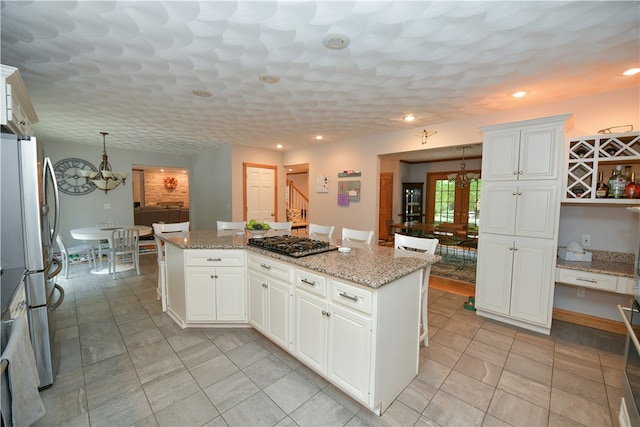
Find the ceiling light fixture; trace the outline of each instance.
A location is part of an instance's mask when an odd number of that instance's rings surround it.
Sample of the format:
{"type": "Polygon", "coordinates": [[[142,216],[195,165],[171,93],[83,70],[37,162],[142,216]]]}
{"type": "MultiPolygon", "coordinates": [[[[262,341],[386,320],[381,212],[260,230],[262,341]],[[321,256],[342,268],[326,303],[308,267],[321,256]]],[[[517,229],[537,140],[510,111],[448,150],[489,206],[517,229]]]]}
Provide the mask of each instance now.
{"type": "Polygon", "coordinates": [[[193,94],[200,97],[211,97],[212,95],[212,93],[208,91],[204,90],[197,90],[197,89],[192,91],[193,94]]]}
{"type": "Polygon", "coordinates": [[[422,143],[423,145],[427,143],[428,142],[428,138],[438,133],[436,132],[438,131],[432,131],[424,129],[422,132],[415,134],[416,136],[421,138],[422,139],[422,143]]]}
{"type": "Polygon", "coordinates": [[[636,74],[640,73],[640,68],[631,68],[623,72],[623,75],[628,76],[636,75],[636,74]]]}
{"type": "Polygon", "coordinates": [[[279,149],[282,149],[283,147],[283,145],[282,144],[278,144],[275,146],[279,149]]]}
{"type": "Polygon", "coordinates": [[[108,161],[108,155],[106,151],[106,138],[107,132],[100,132],[103,137],[103,148],[102,161],[100,164],[97,172],[90,170],[84,170],[80,171],[81,175],[85,178],[87,182],[91,182],[98,188],[102,190],[107,194],[107,192],[114,189],[121,184],[124,185],[129,174],[127,173],[121,173],[113,172],[110,164],[108,161]]]}
{"type": "Polygon", "coordinates": [[[418,118],[414,115],[412,114],[408,114],[402,117],[402,119],[403,121],[408,122],[412,122],[416,120],[418,118]]]}
{"type": "Polygon", "coordinates": [[[462,159],[460,167],[460,171],[454,176],[449,176],[450,180],[455,182],[455,183],[459,188],[463,189],[473,180],[478,178],[476,174],[467,174],[466,170],[465,157],[465,150],[468,149],[474,148],[474,146],[469,145],[465,146],[459,147],[457,149],[462,151],[462,159]]]}
{"type": "Polygon", "coordinates": [[[258,77],[260,81],[266,84],[273,84],[277,83],[281,80],[280,79],[277,75],[265,73],[266,74],[262,74],[258,77]]]}
{"type": "Polygon", "coordinates": [[[313,137],[315,138],[313,139],[319,140],[323,140],[324,137],[321,135],[317,135],[313,137]]]}
{"type": "Polygon", "coordinates": [[[340,50],[345,48],[349,45],[350,41],[349,37],[343,34],[333,33],[324,37],[322,42],[325,47],[332,50],[340,50]]]}
{"type": "Polygon", "coordinates": [[[528,93],[525,91],[517,91],[512,94],[512,97],[517,98],[521,98],[527,95],[528,93]]]}

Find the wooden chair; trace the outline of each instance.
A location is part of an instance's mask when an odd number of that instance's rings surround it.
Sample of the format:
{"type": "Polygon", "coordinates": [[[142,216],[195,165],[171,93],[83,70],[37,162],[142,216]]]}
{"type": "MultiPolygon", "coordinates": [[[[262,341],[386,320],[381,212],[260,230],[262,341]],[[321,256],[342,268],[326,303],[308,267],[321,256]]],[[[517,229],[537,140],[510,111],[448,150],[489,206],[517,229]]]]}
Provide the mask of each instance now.
{"type": "Polygon", "coordinates": [[[217,221],[217,229],[218,231],[225,230],[244,230],[244,229],[246,225],[246,221],[231,222],[221,221],[217,221]]]}
{"type": "Polygon", "coordinates": [[[362,242],[367,244],[371,244],[374,233],[373,231],[368,231],[352,229],[343,227],[342,232],[342,241],[353,241],[362,242]]]}
{"type": "Polygon", "coordinates": [[[157,297],[161,300],[162,306],[162,311],[166,313],[167,307],[167,290],[166,273],[165,248],[164,242],[158,235],[164,234],[189,231],[190,221],[185,222],[168,224],[164,223],[156,223],[152,224],[154,232],[154,236],[157,252],[158,274],[158,282],[157,297]]]}
{"type": "Polygon", "coordinates": [[[134,228],[121,228],[113,231],[109,243],[109,247],[106,252],[107,252],[109,259],[109,273],[112,273],[114,280],[116,277],[116,270],[118,259],[124,260],[127,255],[129,255],[138,275],[140,275],[139,260],[139,248],[138,244],[139,238],[139,231],[134,228]]]}
{"type": "Polygon", "coordinates": [[[90,244],[83,244],[70,247],[67,248],[59,234],[58,233],[56,240],[61,253],[65,278],[69,278],[69,257],[75,255],[82,256],[86,256],[89,260],[95,269],[95,249],[94,245],[90,244]]]}
{"type": "Polygon", "coordinates": [[[309,225],[309,233],[308,233],[310,237],[326,237],[327,239],[331,239],[336,226],[327,226],[311,223],[309,225]]]}
{"type": "MultiPolygon", "coordinates": [[[[419,252],[423,253],[434,254],[439,241],[438,239],[421,238],[399,234],[396,233],[394,237],[396,249],[419,252]]],[[[420,342],[424,341],[425,346],[428,346],[428,288],[431,266],[431,264],[423,269],[423,274],[421,286],[421,332],[419,338],[420,342]]]]}

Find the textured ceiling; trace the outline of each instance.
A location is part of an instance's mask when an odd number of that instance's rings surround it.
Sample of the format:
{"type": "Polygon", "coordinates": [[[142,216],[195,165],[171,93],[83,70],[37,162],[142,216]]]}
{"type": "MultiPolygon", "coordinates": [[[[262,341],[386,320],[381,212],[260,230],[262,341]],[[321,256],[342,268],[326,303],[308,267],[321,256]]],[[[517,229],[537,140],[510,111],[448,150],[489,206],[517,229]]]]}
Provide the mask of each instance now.
{"type": "Polygon", "coordinates": [[[636,1],[607,2],[521,1],[505,2],[395,1],[301,1],[204,1],[194,2],[64,1],[2,2],[1,63],[19,68],[40,121],[35,127],[37,136],[49,141],[102,145],[100,131],[108,131],[107,146],[162,152],[193,154],[227,143],[271,148],[281,142],[286,150],[319,143],[311,137],[322,133],[330,141],[410,128],[425,128],[441,122],[494,111],[637,86],[638,78],[619,75],[627,68],[640,66],[640,3],[636,1]],[[344,50],[325,49],[321,40],[330,33],[344,33],[352,43],[344,50]],[[280,77],[278,84],[263,84],[257,77],[266,72],[280,77]],[[519,88],[533,92],[519,101],[508,96],[519,88]],[[420,118],[410,126],[399,119],[409,112],[420,118]],[[209,91],[213,96],[205,98],[194,96],[193,90],[209,91]]]}

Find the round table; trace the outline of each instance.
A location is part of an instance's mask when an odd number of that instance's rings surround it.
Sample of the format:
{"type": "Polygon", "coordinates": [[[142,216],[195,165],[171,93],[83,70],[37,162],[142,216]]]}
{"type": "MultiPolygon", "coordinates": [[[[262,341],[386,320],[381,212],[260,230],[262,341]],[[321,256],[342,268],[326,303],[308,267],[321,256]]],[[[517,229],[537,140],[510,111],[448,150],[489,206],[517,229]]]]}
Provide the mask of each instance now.
{"type": "MultiPolygon", "coordinates": [[[[108,241],[111,247],[111,238],[114,230],[126,228],[133,228],[138,230],[140,236],[152,235],[153,231],[151,227],[143,225],[134,225],[132,226],[121,226],[102,228],[94,227],[96,226],[71,229],[70,232],[71,236],[76,240],[87,241],[108,241]]],[[[96,266],[90,272],[94,274],[109,274],[109,268],[102,268],[102,260],[100,260],[100,267],[96,266]]],[[[125,271],[133,268],[133,264],[119,264],[117,270],[118,271],[125,271]]]]}

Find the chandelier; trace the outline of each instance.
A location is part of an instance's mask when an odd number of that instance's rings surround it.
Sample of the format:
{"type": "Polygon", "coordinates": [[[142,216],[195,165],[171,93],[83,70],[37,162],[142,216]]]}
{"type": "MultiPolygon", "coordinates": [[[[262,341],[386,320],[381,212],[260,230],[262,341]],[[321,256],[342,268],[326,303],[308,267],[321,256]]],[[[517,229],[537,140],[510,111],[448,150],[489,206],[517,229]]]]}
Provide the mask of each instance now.
{"type": "Polygon", "coordinates": [[[479,178],[478,174],[467,174],[466,170],[465,157],[465,150],[467,149],[474,148],[474,146],[467,145],[467,146],[458,147],[458,150],[462,150],[462,159],[459,172],[453,176],[453,174],[449,176],[450,180],[455,182],[455,183],[459,188],[464,189],[473,180],[479,178]]]}
{"type": "Polygon", "coordinates": [[[100,164],[97,172],[90,170],[84,170],[80,171],[81,175],[85,178],[87,182],[91,182],[99,189],[104,190],[105,194],[109,191],[115,189],[118,185],[122,184],[124,185],[129,174],[127,173],[121,173],[113,172],[110,164],[108,161],[108,155],[106,151],[106,138],[107,132],[99,132],[103,137],[103,148],[102,161],[100,164]]]}

